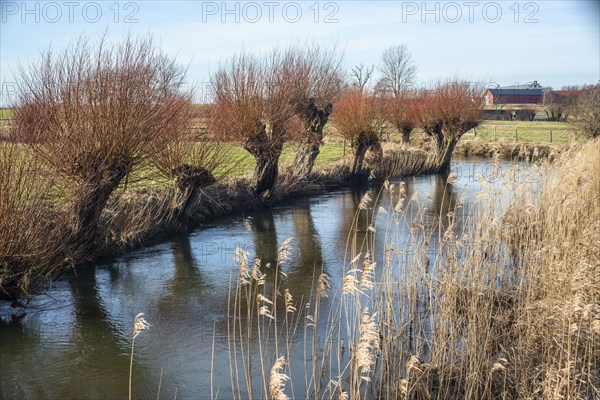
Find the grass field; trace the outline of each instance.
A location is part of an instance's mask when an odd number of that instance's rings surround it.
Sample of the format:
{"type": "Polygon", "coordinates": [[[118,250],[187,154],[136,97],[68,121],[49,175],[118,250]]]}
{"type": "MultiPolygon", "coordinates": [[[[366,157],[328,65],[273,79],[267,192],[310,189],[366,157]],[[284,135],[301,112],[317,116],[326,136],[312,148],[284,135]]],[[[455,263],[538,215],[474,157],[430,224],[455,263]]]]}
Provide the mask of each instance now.
{"type": "Polygon", "coordinates": [[[577,139],[577,127],[571,123],[542,121],[512,121],[486,120],[481,126],[466,134],[465,139],[477,137],[483,140],[511,141],[515,141],[515,131],[517,140],[521,142],[549,142],[564,143],[569,143],[577,139]]]}

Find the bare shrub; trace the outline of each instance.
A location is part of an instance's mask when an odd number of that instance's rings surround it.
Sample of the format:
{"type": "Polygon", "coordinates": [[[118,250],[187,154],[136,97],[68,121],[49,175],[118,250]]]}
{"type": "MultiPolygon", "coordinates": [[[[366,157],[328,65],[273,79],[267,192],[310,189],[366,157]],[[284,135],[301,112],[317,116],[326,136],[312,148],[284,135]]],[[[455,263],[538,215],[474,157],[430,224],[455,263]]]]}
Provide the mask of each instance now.
{"type": "Polygon", "coordinates": [[[600,84],[597,84],[585,89],[580,98],[577,107],[578,111],[577,114],[577,122],[585,135],[594,138],[600,136],[600,84]]]}
{"type": "Polygon", "coordinates": [[[0,143],[0,298],[13,300],[27,295],[40,284],[44,282],[65,265],[65,257],[69,252],[67,247],[69,239],[63,225],[64,217],[57,204],[52,204],[52,195],[57,196],[54,185],[55,181],[52,171],[48,169],[34,157],[26,146],[15,143],[0,143]]]}

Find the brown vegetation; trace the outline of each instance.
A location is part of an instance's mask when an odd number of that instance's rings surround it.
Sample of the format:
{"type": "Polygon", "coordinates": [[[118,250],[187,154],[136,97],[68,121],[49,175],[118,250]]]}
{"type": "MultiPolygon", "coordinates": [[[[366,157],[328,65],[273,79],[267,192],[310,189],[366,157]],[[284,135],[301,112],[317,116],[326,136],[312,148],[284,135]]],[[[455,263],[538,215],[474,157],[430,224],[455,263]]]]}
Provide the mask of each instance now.
{"type": "Polygon", "coordinates": [[[600,136],[600,84],[596,84],[596,85],[586,88],[580,97],[577,109],[577,122],[585,135],[594,138],[600,136]]]}
{"type": "Polygon", "coordinates": [[[418,97],[411,92],[406,90],[402,90],[395,97],[385,97],[381,100],[384,102],[384,110],[386,119],[393,124],[396,129],[402,134],[402,141],[405,143],[409,143],[410,139],[410,135],[419,122],[419,118],[418,114],[419,110],[418,103],[418,97]]]}
{"type": "Polygon", "coordinates": [[[34,157],[26,147],[16,143],[2,143],[0,147],[0,299],[14,300],[33,289],[39,288],[52,277],[54,272],[62,267],[69,252],[70,237],[63,222],[67,216],[51,202],[56,179],[53,173],[34,157]]]}
{"type": "Polygon", "coordinates": [[[418,113],[421,127],[428,135],[433,137],[437,146],[437,152],[438,172],[449,172],[451,157],[456,144],[463,134],[479,125],[481,121],[481,111],[483,104],[482,91],[466,82],[462,81],[451,81],[440,85],[434,90],[430,92],[424,92],[419,100],[419,109],[418,113]]]}
{"type": "Polygon", "coordinates": [[[380,141],[382,132],[382,121],[379,104],[376,98],[360,90],[355,89],[346,91],[341,97],[337,104],[332,117],[333,123],[339,134],[350,143],[354,150],[354,158],[350,172],[354,176],[360,176],[363,172],[362,167],[365,156],[368,150],[371,150],[378,155],[382,153],[380,141]]]}
{"type": "Polygon", "coordinates": [[[191,95],[181,92],[185,71],[157,50],[150,37],[135,39],[129,36],[119,45],[109,46],[104,36],[95,46],[82,38],[69,48],[59,53],[46,52],[40,61],[20,69],[21,80],[20,97],[14,111],[17,139],[29,144],[38,157],[68,180],[69,195],[74,211],[74,232],[81,242],[90,245],[94,243],[101,213],[112,193],[133,168],[163,149],[177,132],[187,129],[191,120],[191,95]]]}
{"type": "Polygon", "coordinates": [[[313,45],[304,50],[293,48],[288,50],[293,62],[286,78],[290,80],[293,93],[291,100],[297,116],[300,120],[302,130],[294,135],[299,144],[293,164],[293,168],[298,179],[307,179],[312,171],[316,157],[318,156],[323,139],[323,130],[328,121],[334,105],[342,90],[341,54],[334,48],[330,49],[313,45]]]}
{"type": "MultiPolygon", "coordinates": [[[[296,299],[293,287],[288,287],[277,270],[286,257],[278,257],[278,267],[262,272],[259,260],[251,264],[248,253],[238,250],[239,272],[232,276],[228,346],[233,398],[244,398],[270,390],[273,396],[316,398],[446,399],[451,398],[588,399],[600,396],[600,303],[600,222],[600,180],[586,178],[600,175],[600,142],[595,141],[563,155],[557,166],[535,166],[543,180],[535,189],[516,182],[511,170],[497,187],[485,182],[459,223],[463,199],[442,212],[438,221],[428,221],[429,214],[416,193],[408,194],[405,185],[383,184],[390,197],[390,206],[378,209],[379,218],[387,218],[385,237],[391,238],[382,250],[374,249],[372,240],[375,230],[372,224],[373,196],[369,191],[362,197],[352,224],[341,284],[330,288],[327,276],[316,271],[312,295],[296,299]],[[393,239],[409,228],[411,251],[407,252],[393,239]],[[260,347],[260,360],[250,361],[253,347],[260,347]],[[381,265],[374,263],[373,251],[382,251],[381,265]],[[419,209],[417,213],[404,214],[408,207],[419,209]],[[325,297],[330,309],[322,310],[325,297]],[[506,185],[512,188],[507,202],[506,185]],[[304,369],[292,368],[287,365],[304,365],[304,369]],[[545,173],[546,167],[558,173],[545,173]]],[[[444,192],[453,191],[454,177],[449,175],[444,192]]],[[[289,253],[289,239],[280,248],[278,254],[289,253]]]]}
{"type": "Polygon", "coordinates": [[[214,132],[221,137],[239,142],[257,160],[254,175],[254,188],[255,194],[269,197],[277,179],[279,158],[281,154],[286,137],[299,129],[300,122],[295,116],[295,110],[292,103],[293,88],[290,80],[286,78],[294,66],[293,54],[275,49],[264,60],[241,52],[235,56],[214,74],[212,79],[215,90],[215,96],[210,125],[214,132]]]}

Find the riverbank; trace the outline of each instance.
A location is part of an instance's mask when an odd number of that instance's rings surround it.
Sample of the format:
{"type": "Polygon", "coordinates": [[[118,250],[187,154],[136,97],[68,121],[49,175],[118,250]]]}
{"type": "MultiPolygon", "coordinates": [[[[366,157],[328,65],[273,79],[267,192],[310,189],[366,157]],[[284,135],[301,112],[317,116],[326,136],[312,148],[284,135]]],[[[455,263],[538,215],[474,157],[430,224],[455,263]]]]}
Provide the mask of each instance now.
{"type": "MultiPolygon", "coordinates": [[[[492,157],[496,154],[505,159],[516,160],[535,161],[539,159],[553,159],[572,146],[579,147],[579,143],[566,144],[562,143],[526,142],[496,141],[488,141],[476,139],[470,140],[460,140],[457,144],[454,151],[455,155],[473,156],[492,157]]],[[[429,152],[434,150],[434,145],[430,140],[418,139],[411,142],[412,145],[424,151],[429,152]]]]}
{"type": "MultiPolygon", "coordinates": [[[[10,263],[4,266],[0,272],[0,291],[6,299],[23,298],[44,287],[61,272],[95,260],[99,257],[116,256],[136,248],[155,243],[177,233],[187,232],[212,219],[225,214],[269,207],[293,197],[319,194],[355,183],[350,173],[351,154],[315,167],[310,179],[297,180],[287,166],[281,167],[280,177],[276,188],[269,198],[257,197],[252,192],[252,184],[248,176],[230,177],[200,190],[183,215],[176,212],[174,189],[170,186],[131,188],[122,188],[112,195],[102,215],[95,243],[84,251],[77,247],[71,248],[70,243],[78,243],[69,226],[71,218],[68,206],[60,205],[52,209],[53,218],[48,218],[41,209],[32,214],[24,210],[22,225],[40,240],[35,253],[26,253],[28,268],[12,269],[10,263]],[[44,256],[43,268],[36,259],[37,255],[44,256]]],[[[435,169],[431,156],[433,152],[430,142],[417,141],[409,146],[393,142],[383,143],[383,159],[377,160],[373,157],[367,157],[363,180],[382,180],[387,177],[407,176],[432,173],[435,169]]],[[[566,147],[561,145],[522,144],[518,146],[484,142],[475,144],[461,141],[456,150],[456,154],[473,154],[487,156],[498,153],[502,156],[536,155],[536,158],[552,157],[566,147]]],[[[30,240],[26,234],[22,240],[30,240]]]]}
{"type": "Polygon", "coordinates": [[[252,182],[250,176],[227,179],[204,188],[192,202],[185,216],[173,215],[171,205],[174,194],[172,188],[141,189],[121,192],[116,194],[108,205],[101,224],[104,234],[104,246],[98,253],[103,256],[115,256],[138,247],[158,242],[172,234],[193,230],[199,225],[217,217],[233,213],[270,207],[295,197],[316,195],[365,181],[381,181],[388,177],[411,176],[432,173],[435,166],[429,152],[393,142],[383,143],[383,157],[375,166],[373,158],[367,157],[364,176],[358,180],[351,175],[349,166],[352,160],[351,153],[334,161],[315,167],[309,179],[297,180],[288,166],[281,169],[277,185],[271,197],[267,198],[255,196],[252,190],[252,182]]]}
{"type": "MultiPolygon", "coordinates": [[[[174,195],[172,188],[141,189],[117,193],[108,206],[102,221],[104,246],[98,253],[103,256],[116,256],[139,247],[159,242],[170,235],[192,230],[201,224],[223,215],[274,206],[294,197],[316,195],[358,183],[350,174],[351,153],[334,161],[315,167],[310,179],[298,181],[292,171],[283,166],[273,196],[267,199],[255,196],[252,191],[252,183],[249,176],[227,179],[204,188],[191,204],[186,215],[182,217],[172,214],[171,203],[174,195]]],[[[367,175],[363,178],[372,181],[382,181],[386,178],[430,174],[436,168],[432,158],[434,147],[431,141],[420,140],[407,145],[395,142],[386,142],[382,144],[384,155],[376,167],[372,158],[366,160],[367,175]]],[[[490,157],[497,155],[504,159],[530,162],[545,159],[552,160],[571,147],[563,144],[492,142],[477,141],[459,141],[455,151],[455,155],[490,157]]]]}

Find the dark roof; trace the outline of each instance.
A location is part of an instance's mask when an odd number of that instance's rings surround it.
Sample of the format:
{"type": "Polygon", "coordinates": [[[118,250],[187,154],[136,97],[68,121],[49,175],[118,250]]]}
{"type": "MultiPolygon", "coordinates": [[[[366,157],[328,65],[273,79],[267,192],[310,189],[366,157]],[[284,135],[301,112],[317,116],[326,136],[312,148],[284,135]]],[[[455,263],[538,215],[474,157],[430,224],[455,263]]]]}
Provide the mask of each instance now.
{"type": "Polygon", "coordinates": [[[540,88],[534,88],[512,89],[506,89],[498,88],[496,89],[487,89],[495,96],[501,95],[508,96],[520,96],[533,95],[537,95],[541,96],[543,94],[543,90],[540,88]]]}

